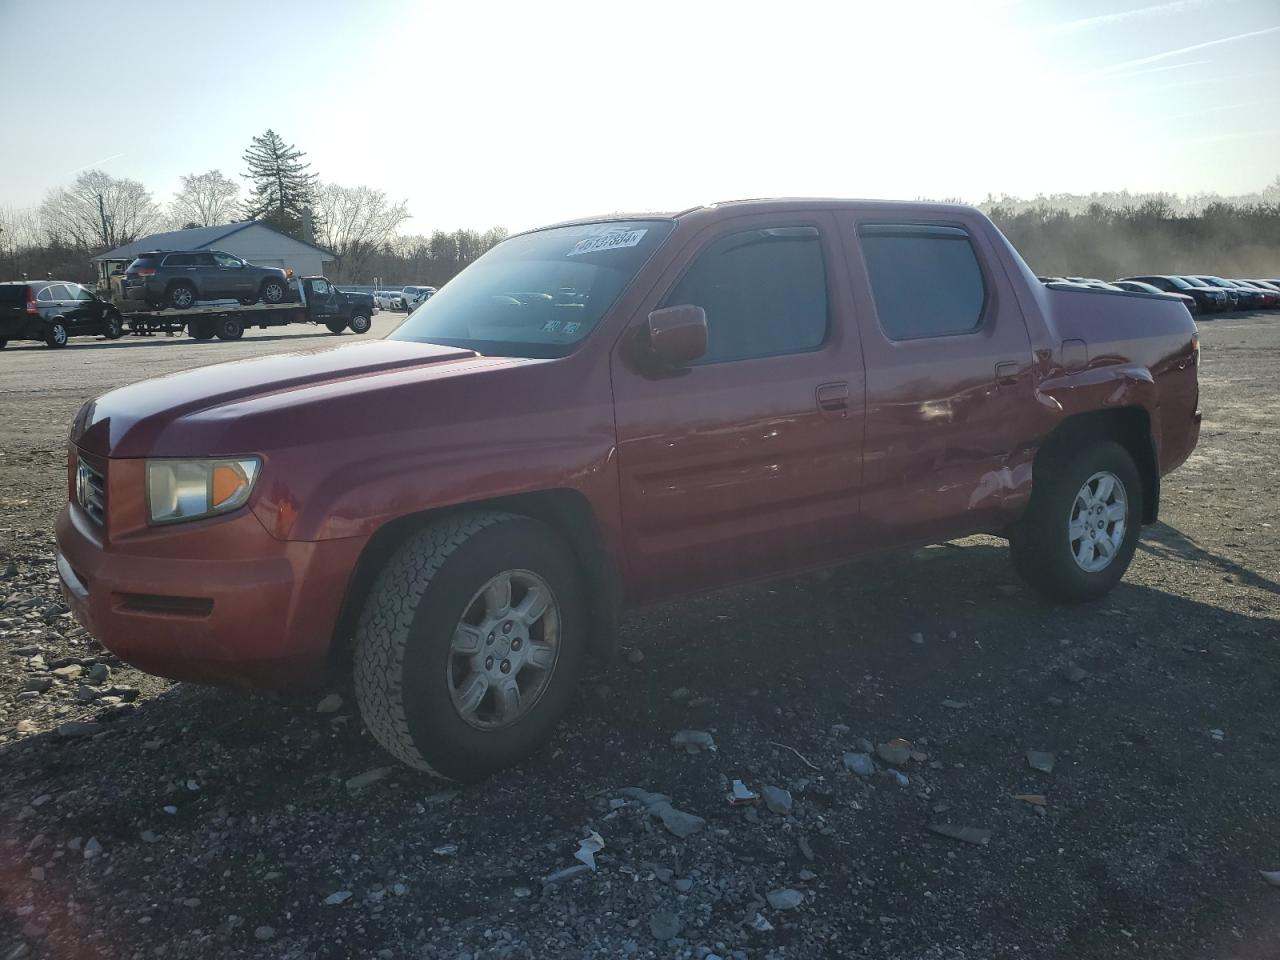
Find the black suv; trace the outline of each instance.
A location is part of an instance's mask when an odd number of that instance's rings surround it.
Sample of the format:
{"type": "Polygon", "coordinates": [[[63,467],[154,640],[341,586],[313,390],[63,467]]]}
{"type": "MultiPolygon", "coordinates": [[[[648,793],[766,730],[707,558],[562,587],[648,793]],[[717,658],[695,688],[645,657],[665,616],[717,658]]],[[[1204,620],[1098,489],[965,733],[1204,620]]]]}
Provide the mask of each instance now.
{"type": "Polygon", "coordinates": [[[47,280],[40,281],[0,282],[0,349],[10,340],[42,340],[51,348],[65,347],[70,336],[101,335],[115,340],[123,334],[123,320],[117,309],[83,286],[72,282],[47,280]]]}
{"type": "Polygon", "coordinates": [[[167,306],[186,310],[202,300],[235,299],[246,306],[261,300],[273,305],[283,302],[289,297],[289,284],[285,271],[279,268],[256,266],[221,251],[154,251],[141,255],[128,266],[121,285],[122,295],[127,299],[146,301],[153,309],[167,306]]]}

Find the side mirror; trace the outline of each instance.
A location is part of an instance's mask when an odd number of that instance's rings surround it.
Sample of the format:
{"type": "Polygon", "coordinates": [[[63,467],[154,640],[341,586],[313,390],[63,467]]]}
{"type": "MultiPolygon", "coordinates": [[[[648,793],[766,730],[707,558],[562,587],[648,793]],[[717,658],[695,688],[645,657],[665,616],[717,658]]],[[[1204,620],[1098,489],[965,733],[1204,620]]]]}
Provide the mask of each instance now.
{"type": "Polygon", "coordinates": [[[659,309],[650,313],[647,319],[643,349],[645,365],[660,373],[682,368],[706,353],[708,336],[705,312],[702,307],[684,304],[659,309]]]}

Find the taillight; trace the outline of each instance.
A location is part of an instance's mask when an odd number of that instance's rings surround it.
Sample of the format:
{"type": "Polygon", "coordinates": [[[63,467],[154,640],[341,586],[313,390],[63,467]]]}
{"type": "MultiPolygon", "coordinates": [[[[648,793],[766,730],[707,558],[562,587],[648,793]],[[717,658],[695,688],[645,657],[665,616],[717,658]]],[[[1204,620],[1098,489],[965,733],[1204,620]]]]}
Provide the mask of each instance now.
{"type": "Polygon", "coordinates": [[[26,291],[26,301],[25,310],[28,315],[39,316],[39,311],[33,289],[28,287],[26,291]]]}
{"type": "Polygon", "coordinates": [[[1192,336],[1192,366],[1199,368],[1201,353],[1200,342],[1198,334],[1192,336]]]}
{"type": "Polygon", "coordinates": [[[157,268],[147,267],[141,267],[143,268],[138,268],[133,272],[138,276],[147,277],[154,276],[158,273],[157,268]]]}

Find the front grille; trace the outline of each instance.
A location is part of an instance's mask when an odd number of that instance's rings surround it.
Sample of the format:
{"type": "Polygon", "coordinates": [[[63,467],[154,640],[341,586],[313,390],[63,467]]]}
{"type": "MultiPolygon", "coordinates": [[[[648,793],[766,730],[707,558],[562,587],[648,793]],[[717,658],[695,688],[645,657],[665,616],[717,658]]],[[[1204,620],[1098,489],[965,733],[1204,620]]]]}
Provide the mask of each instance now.
{"type": "Polygon", "coordinates": [[[76,495],[79,505],[91,519],[100,525],[105,524],[107,501],[106,483],[104,473],[89,462],[81,455],[77,461],[76,495]]]}

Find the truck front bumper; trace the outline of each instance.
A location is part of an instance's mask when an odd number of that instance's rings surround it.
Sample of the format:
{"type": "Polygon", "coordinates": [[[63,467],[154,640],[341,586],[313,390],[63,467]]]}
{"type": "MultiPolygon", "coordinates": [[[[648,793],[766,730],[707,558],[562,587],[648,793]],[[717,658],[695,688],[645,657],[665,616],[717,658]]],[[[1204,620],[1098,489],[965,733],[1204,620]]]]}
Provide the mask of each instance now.
{"type": "Polygon", "coordinates": [[[216,540],[210,540],[207,521],[195,521],[187,531],[173,526],[115,543],[78,506],[66,504],[57,521],[57,565],[64,595],[76,619],[102,644],[126,662],[149,673],[180,680],[280,688],[315,686],[327,676],[334,632],[352,571],[365,541],[361,538],[308,542],[281,541],[272,537],[249,510],[226,518],[216,540]]]}

